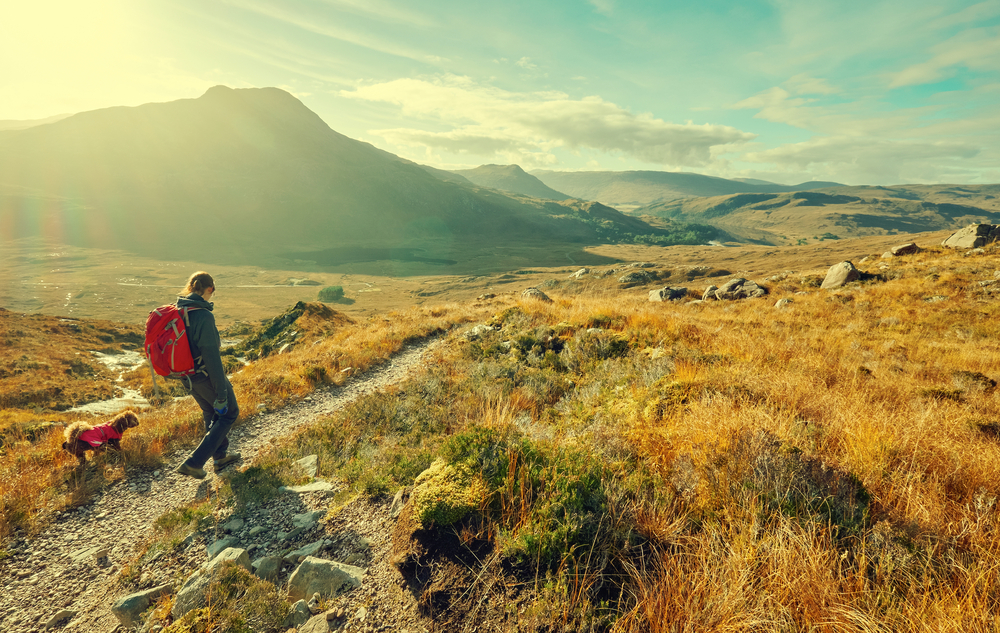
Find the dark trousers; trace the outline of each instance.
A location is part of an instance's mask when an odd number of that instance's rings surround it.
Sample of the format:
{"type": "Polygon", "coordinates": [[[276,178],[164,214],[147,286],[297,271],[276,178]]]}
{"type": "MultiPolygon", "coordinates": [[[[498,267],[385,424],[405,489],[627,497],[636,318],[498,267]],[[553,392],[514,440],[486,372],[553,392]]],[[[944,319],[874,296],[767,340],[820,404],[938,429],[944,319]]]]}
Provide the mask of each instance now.
{"type": "Polygon", "coordinates": [[[202,411],[206,430],[206,434],[199,445],[186,462],[191,467],[202,468],[209,458],[218,459],[226,455],[229,444],[228,433],[231,427],[238,417],[239,409],[232,386],[227,381],[228,397],[227,405],[228,409],[225,415],[218,417],[213,407],[216,394],[211,382],[207,378],[200,381],[192,381],[192,395],[202,411]]]}

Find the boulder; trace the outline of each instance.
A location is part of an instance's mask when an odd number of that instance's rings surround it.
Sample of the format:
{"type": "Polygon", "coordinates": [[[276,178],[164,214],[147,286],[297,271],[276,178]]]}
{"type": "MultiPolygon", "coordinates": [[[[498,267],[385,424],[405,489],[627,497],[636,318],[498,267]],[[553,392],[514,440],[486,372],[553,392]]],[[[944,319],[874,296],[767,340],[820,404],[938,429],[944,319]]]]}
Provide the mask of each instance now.
{"type": "Polygon", "coordinates": [[[618,281],[625,288],[631,287],[648,283],[654,279],[654,276],[643,270],[633,270],[621,276],[618,281]]]}
{"type": "Polygon", "coordinates": [[[361,568],[332,561],[309,556],[305,559],[292,574],[288,582],[288,600],[300,600],[317,593],[324,597],[332,597],[353,589],[360,586],[365,572],[361,568]]]}
{"type": "Polygon", "coordinates": [[[316,555],[324,547],[325,543],[323,540],[319,540],[292,551],[284,556],[284,561],[296,564],[301,557],[308,557],[316,555]]]}
{"type": "Polygon", "coordinates": [[[766,295],[767,291],[755,282],[747,280],[743,278],[733,278],[715,291],[715,297],[720,300],[734,300],[760,297],[766,295]]]}
{"type": "Polygon", "coordinates": [[[774,307],[777,308],[783,308],[793,303],[792,299],[788,298],[784,298],[777,301],[774,307]]]}
{"type": "Polygon", "coordinates": [[[715,294],[718,289],[718,287],[714,285],[710,285],[703,294],[702,299],[703,301],[714,300],[717,298],[715,294]]]}
{"type": "Polygon", "coordinates": [[[851,261],[844,261],[830,267],[824,280],[820,287],[824,289],[832,289],[841,287],[850,282],[859,279],[861,274],[851,261]]]}
{"type": "Polygon", "coordinates": [[[914,242],[908,243],[892,247],[888,252],[895,256],[902,256],[916,254],[921,250],[914,242]]]}
{"type": "Polygon", "coordinates": [[[530,299],[537,300],[545,302],[552,302],[552,300],[544,293],[540,290],[536,288],[528,288],[522,292],[521,297],[524,299],[530,299]]]}
{"type": "Polygon", "coordinates": [[[314,616],[298,629],[298,633],[328,633],[330,629],[326,613],[322,613],[314,616]]]}
{"type": "Polygon", "coordinates": [[[1000,239],[1000,225],[986,224],[972,224],[954,233],[943,241],[941,245],[952,248],[980,248],[1000,239]]]}
{"type": "Polygon", "coordinates": [[[318,472],[318,455],[313,454],[302,458],[296,461],[295,463],[302,467],[303,471],[311,478],[315,478],[318,472]]]}
{"type": "Polygon", "coordinates": [[[571,279],[579,279],[590,273],[590,270],[585,267],[580,269],[568,277],[571,279]]]}
{"type": "Polygon", "coordinates": [[[649,292],[648,301],[661,302],[679,300],[687,296],[687,288],[675,287],[665,287],[665,288],[654,290],[649,292]]]}
{"type": "Polygon", "coordinates": [[[51,629],[56,627],[62,621],[71,619],[77,614],[77,610],[67,609],[62,609],[52,616],[45,624],[45,629],[51,629]]]}
{"type": "Polygon", "coordinates": [[[472,478],[469,473],[450,464],[439,458],[416,478],[410,500],[414,514],[422,526],[429,528],[433,526],[444,527],[454,524],[476,509],[482,499],[482,493],[473,484],[472,478]]]}
{"type": "Polygon", "coordinates": [[[155,600],[170,593],[173,588],[169,583],[157,587],[128,595],[114,602],[111,608],[112,613],[125,629],[138,625],[142,614],[150,605],[155,600]]]}
{"type": "Polygon", "coordinates": [[[247,552],[240,548],[228,548],[193,573],[184,583],[177,594],[171,613],[175,621],[193,609],[200,608],[204,605],[206,591],[217,571],[225,562],[231,562],[243,567],[249,571],[253,571],[247,552]]]}
{"type": "Polygon", "coordinates": [[[305,599],[300,599],[290,606],[289,612],[283,622],[283,626],[290,628],[297,628],[307,622],[312,616],[305,599]]]}
{"type": "Polygon", "coordinates": [[[234,537],[225,537],[207,546],[207,555],[209,560],[213,559],[220,553],[225,550],[234,547],[239,541],[234,537]]]}
{"type": "Polygon", "coordinates": [[[327,511],[325,510],[317,510],[293,515],[291,519],[293,525],[308,530],[315,527],[316,523],[326,515],[327,511]]]}
{"type": "Polygon", "coordinates": [[[279,492],[305,493],[318,492],[331,492],[334,490],[334,486],[329,482],[321,480],[317,480],[307,484],[296,486],[283,486],[279,487],[279,492]]]}
{"type": "Polygon", "coordinates": [[[254,572],[256,576],[262,579],[270,581],[276,579],[281,570],[282,558],[278,556],[268,556],[255,560],[253,563],[254,572]]]}

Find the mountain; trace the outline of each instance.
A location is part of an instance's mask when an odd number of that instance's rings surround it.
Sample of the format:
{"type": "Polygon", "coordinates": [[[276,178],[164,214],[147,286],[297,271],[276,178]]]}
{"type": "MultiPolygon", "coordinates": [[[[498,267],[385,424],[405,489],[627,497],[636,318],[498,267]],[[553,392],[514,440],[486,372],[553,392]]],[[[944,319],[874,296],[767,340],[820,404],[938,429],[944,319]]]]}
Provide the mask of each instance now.
{"type": "Polygon", "coordinates": [[[780,244],[788,241],[823,237],[827,239],[956,229],[972,223],[1000,223],[1000,185],[906,185],[890,187],[852,187],[842,186],[819,190],[787,193],[747,193],[661,202],[634,209],[631,213],[684,222],[708,224],[744,238],[780,244]]]}
{"type": "Polygon", "coordinates": [[[537,178],[523,171],[521,167],[515,164],[509,165],[494,165],[490,164],[467,170],[452,170],[457,174],[477,185],[543,199],[564,200],[572,198],[549,187],[537,178]]]}
{"type": "Polygon", "coordinates": [[[839,185],[831,182],[809,182],[788,186],[760,181],[750,183],[690,173],[680,173],[656,171],[630,171],[616,172],[608,171],[574,172],[534,170],[530,172],[546,185],[576,198],[598,201],[610,206],[624,210],[657,202],[667,202],[684,198],[727,195],[739,193],[776,193],[818,189],[839,185]]]}
{"type": "Polygon", "coordinates": [[[47,125],[0,132],[0,240],[39,234],[72,245],[125,249],[166,258],[273,265],[281,256],[308,261],[327,261],[331,250],[375,248],[377,257],[401,255],[440,264],[469,258],[476,249],[516,243],[520,246],[546,243],[597,244],[617,236],[665,233],[611,209],[596,221],[590,208],[579,204],[559,204],[472,187],[455,174],[431,170],[335,132],[322,119],[287,92],[273,88],[235,90],[218,85],[199,98],[83,112],[47,125]]]}
{"type": "Polygon", "coordinates": [[[59,114],[47,118],[30,120],[0,120],[0,131],[11,130],[25,129],[36,126],[55,122],[71,116],[71,114],[59,114]]]}

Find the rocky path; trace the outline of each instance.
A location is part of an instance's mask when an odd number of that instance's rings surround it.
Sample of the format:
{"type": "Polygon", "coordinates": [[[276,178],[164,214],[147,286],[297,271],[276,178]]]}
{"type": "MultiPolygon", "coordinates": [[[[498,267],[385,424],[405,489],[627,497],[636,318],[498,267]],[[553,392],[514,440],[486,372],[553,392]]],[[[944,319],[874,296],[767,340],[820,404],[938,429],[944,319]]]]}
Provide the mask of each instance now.
{"type": "MultiPolygon", "coordinates": [[[[208,476],[203,482],[177,474],[175,470],[188,453],[186,449],[165,456],[165,464],[157,471],[130,470],[125,479],[108,487],[87,505],[61,514],[43,533],[31,540],[16,542],[9,548],[13,555],[0,563],[0,632],[25,632],[55,630],[112,632],[124,630],[109,609],[118,596],[112,588],[116,576],[150,534],[154,521],[166,511],[203,496],[221,483],[207,465],[208,476]]],[[[443,339],[435,338],[408,346],[384,364],[350,380],[346,385],[318,390],[302,400],[280,410],[246,416],[230,433],[231,449],[242,453],[243,465],[250,464],[258,452],[273,440],[334,412],[363,395],[403,381],[443,339]]],[[[378,551],[389,546],[380,535],[386,534],[388,507],[370,509],[370,526],[363,517],[356,517],[354,528],[359,535],[369,534],[364,546],[375,549],[364,556],[372,563],[381,562],[378,551]]],[[[143,570],[139,585],[151,586],[175,579],[178,571],[165,564],[162,570],[143,570]]],[[[190,546],[186,560],[172,562],[193,568],[205,561],[205,546],[190,546]]],[[[297,499],[298,508],[322,505],[323,498],[297,499]]],[[[401,610],[414,610],[403,595],[394,597],[401,610]]],[[[281,510],[281,500],[273,511],[277,520],[281,510]]],[[[364,590],[369,593],[380,583],[375,583],[364,590]]],[[[329,540],[331,548],[336,545],[336,538],[329,540]]]]}

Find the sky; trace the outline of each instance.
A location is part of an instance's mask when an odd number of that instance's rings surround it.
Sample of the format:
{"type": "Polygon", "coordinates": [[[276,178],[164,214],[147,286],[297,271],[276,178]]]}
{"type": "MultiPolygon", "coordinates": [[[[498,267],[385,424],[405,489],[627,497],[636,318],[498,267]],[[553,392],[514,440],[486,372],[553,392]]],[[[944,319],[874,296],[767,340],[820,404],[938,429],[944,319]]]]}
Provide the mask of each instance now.
{"type": "Polygon", "coordinates": [[[965,2],[946,0],[675,1],[569,0],[482,2],[466,0],[156,0],[34,0],[4,3],[0,11],[0,120],[28,120],[101,108],[198,97],[211,86],[278,87],[292,93],[336,131],[414,161],[445,169],[517,163],[527,170],[655,170],[693,172],[729,178],[753,178],[788,184],[820,179],[848,184],[1000,183],[1000,0],[965,2]]]}

